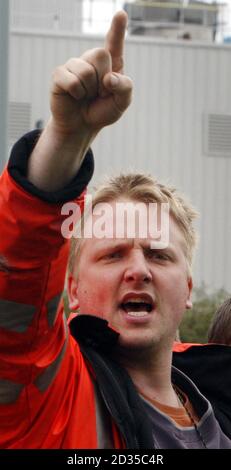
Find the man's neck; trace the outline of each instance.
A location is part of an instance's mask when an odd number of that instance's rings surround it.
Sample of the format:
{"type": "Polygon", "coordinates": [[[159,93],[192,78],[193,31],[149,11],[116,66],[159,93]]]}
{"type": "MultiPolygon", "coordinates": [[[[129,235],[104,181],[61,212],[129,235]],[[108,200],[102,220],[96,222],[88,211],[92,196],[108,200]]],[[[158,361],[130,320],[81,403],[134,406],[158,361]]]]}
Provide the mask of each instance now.
{"type": "Polygon", "coordinates": [[[176,407],[180,405],[172,385],[171,378],[172,352],[165,350],[157,354],[147,355],[148,356],[143,355],[137,351],[136,355],[134,357],[134,350],[132,355],[121,355],[121,362],[128,372],[136,387],[138,392],[153,400],[157,401],[165,405],[176,407]]]}

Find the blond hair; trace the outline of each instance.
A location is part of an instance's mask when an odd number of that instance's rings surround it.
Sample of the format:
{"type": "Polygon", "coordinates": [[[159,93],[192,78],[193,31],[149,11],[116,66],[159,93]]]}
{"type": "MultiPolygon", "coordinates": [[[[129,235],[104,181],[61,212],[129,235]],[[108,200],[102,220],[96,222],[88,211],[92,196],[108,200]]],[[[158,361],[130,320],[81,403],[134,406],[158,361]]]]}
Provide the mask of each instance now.
{"type": "MultiPolygon", "coordinates": [[[[185,242],[183,247],[189,274],[191,271],[193,256],[197,239],[197,235],[192,221],[198,216],[197,212],[187,200],[173,187],[162,184],[149,175],[134,173],[128,174],[121,174],[115,177],[110,177],[96,189],[92,203],[92,211],[97,204],[111,202],[124,197],[131,200],[144,203],[169,203],[170,213],[174,219],[182,233],[185,242]]],[[[69,264],[69,270],[73,272],[76,256],[79,257],[83,238],[73,238],[71,248],[69,264]]]]}

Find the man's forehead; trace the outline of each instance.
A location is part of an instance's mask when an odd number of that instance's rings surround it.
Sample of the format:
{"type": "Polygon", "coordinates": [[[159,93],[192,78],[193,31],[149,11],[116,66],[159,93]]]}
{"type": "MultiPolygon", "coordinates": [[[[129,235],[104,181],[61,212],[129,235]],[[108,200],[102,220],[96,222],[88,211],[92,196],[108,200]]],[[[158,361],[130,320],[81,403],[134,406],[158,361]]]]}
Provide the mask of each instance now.
{"type": "Polygon", "coordinates": [[[150,247],[150,243],[152,240],[148,238],[144,239],[134,238],[107,238],[103,239],[93,239],[91,244],[91,240],[89,240],[89,244],[90,244],[94,247],[100,250],[108,249],[113,248],[117,249],[116,248],[120,249],[128,247],[133,247],[135,248],[141,246],[144,248],[148,248],[150,247]]]}
{"type": "Polygon", "coordinates": [[[183,246],[185,245],[185,240],[182,233],[179,228],[172,216],[170,216],[169,221],[168,234],[167,238],[165,237],[161,237],[159,232],[152,236],[140,237],[138,232],[133,236],[128,237],[126,236],[122,237],[118,236],[112,231],[111,235],[103,232],[96,234],[93,229],[92,235],[82,239],[82,249],[84,246],[91,251],[100,251],[108,249],[124,248],[129,247],[141,247],[144,249],[152,248],[155,249],[170,249],[175,251],[179,249],[183,250],[183,246]]]}
{"type": "Polygon", "coordinates": [[[157,239],[161,237],[168,237],[169,227],[169,207],[167,203],[146,203],[137,201],[117,199],[109,202],[96,204],[93,209],[87,211],[87,214],[84,220],[84,227],[82,227],[82,234],[84,238],[106,238],[110,239],[115,238],[148,238],[157,239]]]}

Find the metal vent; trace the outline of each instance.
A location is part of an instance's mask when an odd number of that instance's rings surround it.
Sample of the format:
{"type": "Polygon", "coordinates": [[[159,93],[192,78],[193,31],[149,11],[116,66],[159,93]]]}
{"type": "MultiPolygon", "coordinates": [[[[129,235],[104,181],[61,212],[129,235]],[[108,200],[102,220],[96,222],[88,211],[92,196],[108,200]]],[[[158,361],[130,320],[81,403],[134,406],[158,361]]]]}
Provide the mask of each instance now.
{"type": "Polygon", "coordinates": [[[31,103],[13,102],[9,102],[9,138],[10,142],[14,142],[18,139],[24,134],[30,130],[31,126],[31,103]]]}
{"type": "Polygon", "coordinates": [[[219,114],[212,113],[204,115],[204,153],[209,156],[226,157],[231,157],[231,114],[219,114]]]}

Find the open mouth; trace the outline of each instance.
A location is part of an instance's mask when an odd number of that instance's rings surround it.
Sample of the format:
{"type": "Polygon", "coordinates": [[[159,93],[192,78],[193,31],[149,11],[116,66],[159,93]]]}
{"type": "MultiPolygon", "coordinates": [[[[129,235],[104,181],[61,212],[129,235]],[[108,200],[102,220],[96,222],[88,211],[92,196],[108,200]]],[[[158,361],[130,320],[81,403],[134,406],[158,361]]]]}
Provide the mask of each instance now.
{"type": "Polygon", "coordinates": [[[144,317],[146,316],[153,310],[154,304],[152,300],[140,298],[127,298],[129,299],[124,299],[124,301],[120,304],[120,308],[128,315],[134,317],[144,317]]]}
{"type": "Polygon", "coordinates": [[[123,303],[122,302],[121,307],[126,313],[131,314],[134,316],[143,316],[148,313],[150,313],[152,309],[152,305],[148,303],[144,302],[126,302],[128,303],[123,303]]]}

